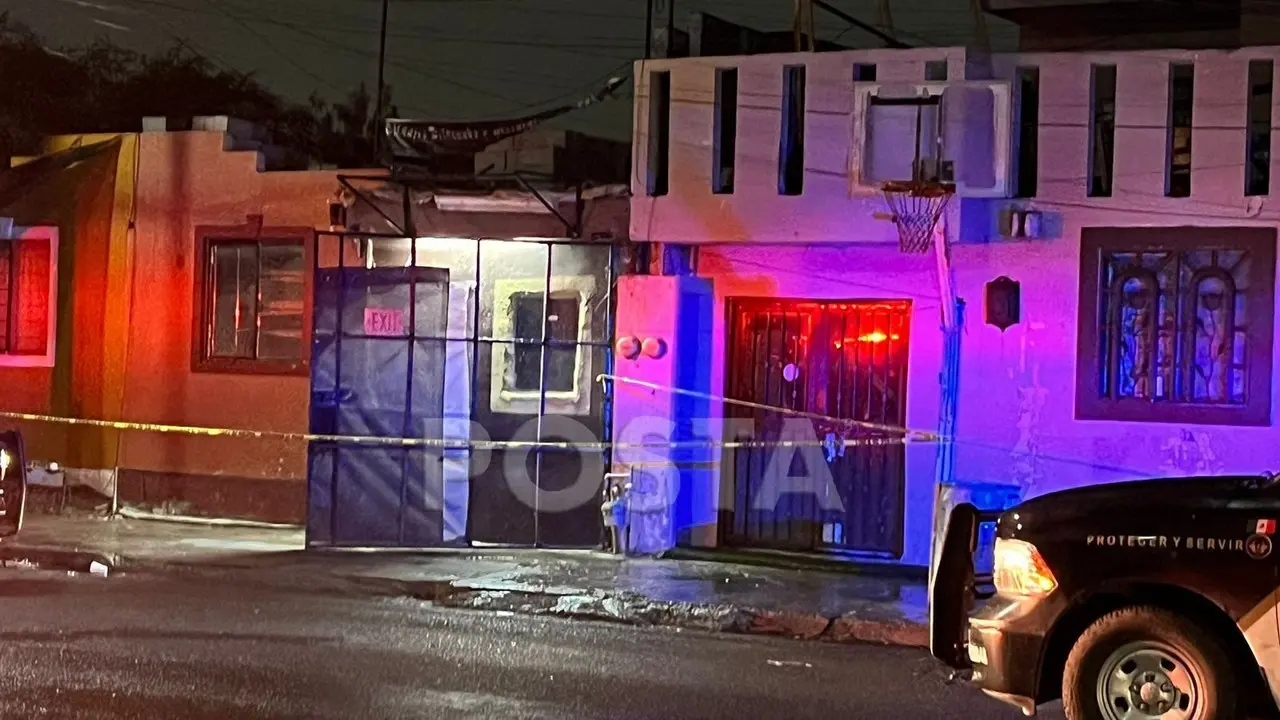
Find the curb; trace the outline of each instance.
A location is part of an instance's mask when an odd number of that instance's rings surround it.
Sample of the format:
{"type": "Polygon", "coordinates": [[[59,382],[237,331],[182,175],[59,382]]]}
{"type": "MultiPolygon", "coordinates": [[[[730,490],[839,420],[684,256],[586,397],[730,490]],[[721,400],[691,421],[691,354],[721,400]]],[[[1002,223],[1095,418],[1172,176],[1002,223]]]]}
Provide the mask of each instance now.
{"type": "Polygon", "coordinates": [[[928,581],[928,568],[901,565],[887,562],[850,561],[843,559],[838,560],[825,557],[799,557],[787,554],[764,551],[746,551],[675,547],[662,552],[662,558],[698,562],[718,562],[757,567],[805,571],[815,571],[841,575],[851,575],[905,581],[928,581]]]}
{"type": "Polygon", "coordinates": [[[608,594],[600,591],[568,595],[532,591],[490,590],[460,586],[448,582],[402,583],[406,594],[441,607],[612,622],[636,626],[669,627],[717,633],[770,636],[823,642],[928,648],[929,638],[927,625],[902,619],[843,616],[834,619],[811,613],[761,610],[722,604],[711,605],[662,601],[630,593],[608,594]]]}
{"type": "Polygon", "coordinates": [[[0,564],[29,564],[41,569],[52,570],[61,570],[80,573],[89,573],[95,563],[106,567],[109,572],[115,570],[119,564],[117,559],[104,554],[90,551],[68,550],[55,548],[22,546],[0,543],[0,564]]]}
{"type": "MultiPolygon", "coordinates": [[[[642,627],[667,627],[715,633],[780,637],[806,641],[928,648],[929,636],[927,625],[901,618],[877,618],[852,615],[830,618],[815,613],[776,611],[722,604],[704,604],[656,600],[633,592],[607,593],[599,590],[574,593],[558,593],[535,590],[489,589],[446,581],[414,582],[364,576],[343,578],[347,584],[380,594],[413,598],[446,608],[607,622],[642,627]]],[[[224,565],[118,557],[96,552],[0,543],[0,564],[23,563],[46,569],[88,573],[93,562],[106,566],[111,574],[120,571],[189,571],[246,569],[234,564],[224,565]]]]}

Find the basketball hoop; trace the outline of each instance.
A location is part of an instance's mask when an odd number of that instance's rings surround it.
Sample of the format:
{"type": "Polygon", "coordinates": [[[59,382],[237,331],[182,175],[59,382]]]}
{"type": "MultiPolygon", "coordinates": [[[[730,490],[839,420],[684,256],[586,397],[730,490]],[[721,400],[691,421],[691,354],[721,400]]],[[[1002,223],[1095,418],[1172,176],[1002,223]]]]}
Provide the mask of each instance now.
{"type": "Polygon", "coordinates": [[[891,181],[883,184],[882,190],[899,231],[900,249],[903,253],[921,254],[926,253],[932,248],[933,232],[955,190],[955,185],[947,183],[907,181],[891,181]]]}

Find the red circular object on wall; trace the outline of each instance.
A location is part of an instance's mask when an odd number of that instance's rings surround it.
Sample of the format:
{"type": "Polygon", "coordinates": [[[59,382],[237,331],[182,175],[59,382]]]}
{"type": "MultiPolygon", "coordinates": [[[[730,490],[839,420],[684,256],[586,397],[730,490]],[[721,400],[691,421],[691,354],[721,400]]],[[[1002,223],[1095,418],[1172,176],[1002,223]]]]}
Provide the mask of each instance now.
{"type": "Polygon", "coordinates": [[[666,353],[666,344],[664,340],[654,337],[650,337],[643,340],[641,350],[644,355],[651,358],[656,359],[663,357],[666,353]]]}
{"type": "Polygon", "coordinates": [[[638,357],[641,351],[641,344],[637,337],[631,336],[617,338],[615,345],[615,350],[617,354],[628,360],[632,360],[638,357]]]}

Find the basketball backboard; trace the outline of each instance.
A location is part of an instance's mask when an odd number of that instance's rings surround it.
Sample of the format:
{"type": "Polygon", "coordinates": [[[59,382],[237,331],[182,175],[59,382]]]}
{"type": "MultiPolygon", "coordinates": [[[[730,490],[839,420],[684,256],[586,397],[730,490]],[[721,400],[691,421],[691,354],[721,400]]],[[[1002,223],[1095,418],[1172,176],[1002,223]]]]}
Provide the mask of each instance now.
{"type": "Polygon", "coordinates": [[[869,84],[856,86],[853,125],[854,146],[850,170],[854,186],[869,192],[879,190],[885,182],[926,181],[954,183],[960,197],[1007,197],[1010,189],[1011,125],[1011,85],[1003,81],[967,81],[905,85],[869,84]]]}

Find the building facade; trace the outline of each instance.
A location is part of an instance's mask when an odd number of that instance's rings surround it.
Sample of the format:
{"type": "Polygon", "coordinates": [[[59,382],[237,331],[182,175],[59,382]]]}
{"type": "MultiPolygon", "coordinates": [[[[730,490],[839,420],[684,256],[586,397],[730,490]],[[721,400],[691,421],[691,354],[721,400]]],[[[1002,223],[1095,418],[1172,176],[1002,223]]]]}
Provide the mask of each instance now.
{"type": "MultiPolygon", "coordinates": [[[[204,119],[211,129],[50,138],[45,155],[26,164],[33,167],[78,150],[92,155],[28,180],[25,195],[1,212],[20,226],[56,227],[61,241],[55,264],[58,278],[48,335],[53,350],[47,362],[34,364],[17,351],[0,355],[0,382],[19,391],[5,394],[0,409],[66,418],[121,420],[148,424],[292,433],[306,431],[309,344],[305,336],[308,282],[305,263],[316,228],[328,227],[330,204],[340,189],[333,171],[267,171],[258,148],[244,147],[222,118],[204,119]]],[[[170,432],[121,431],[48,422],[22,423],[32,460],[59,463],[71,484],[85,484],[110,494],[118,482],[121,501],[169,509],[294,523],[304,516],[305,442],[204,436],[170,432]]]]}
{"type": "MultiPolygon", "coordinates": [[[[927,565],[939,486],[971,485],[1028,497],[1085,484],[1146,477],[1265,472],[1280,467],[1280,437],[1273,425],[1276,241],[1273,82],[1277,47],[1236,50],[1028,53],[976,57],[960,49],[890,50],[651,61],[637,64],[631,239],[694,250],[695,262],[637,282],[668,286],[667,302],[648,292],[634,302],[662,307],[634,314],[620,290],[618,333],[667,317],[669,338],[701,338],[672,345],[670,356],[704,353],[706,371],[682,381],[705,398],[710,440],[732,441],[731,419],[751,417],[759,440],[784,438],[768,424],[809,413],[817,440],[849,433],[847,420],[884,425],[869,436],[906,442],[822,452],[831,476],[814,492],[760,505],[754,495],[776,501],[768,450],[718,449],[693,463],[682,457],[671,542],[832,552],[913,565],[927,565]],[[925,167],[957,187],[932,237],[946,252],[904,253],[879,183],[925,167]],[[901,98],[941,97],[939,115],[896,116],[901,98]]],[[[620,386],[617,423],[675,410],[651,396],[628,398],[620,386]]],[[[619,361],[619,369],[676,386],[669,368],[619,361]]],[[[793,463],[784,476],[806,474],[793,463]]]]}
{"type": "MultiPolygon", "coordinates": [[[[504,454],[418,445],[412,458],[396,444],[402,441],[537,440],[557,419],[573,418],[600,444],[608,438],[607,398],[595,375],[609,370],[614,266],[627,231],[626,185],[558,191],[477,183],[454,192],[429,179],[408,180],[389,170],[287,171],[268,168],[269,153],[242,122],[216,117],[195,120],[197,130],[169,131],[160,123],[141,133],[51,138],[46,153],[0,175],[0,269],[0,414],[0,427],[20,427],[32,461],[59,464],[68,483],[94,487],[127,503],[181,513],[307,524],[312,544],[429,546],[485,543],[596,548],[603,537],[598,498],[605,454],[596,449],[587,500],[557,512],[545,500],[562,475],[577,478],[578,461],[567,453],[538,455],[525,496],[511,489],[504,454]],[[310,442],[308,433],[386,442],[310,442]],[[78,420],[125,421],[129,429],[77,424],[78,420]]],[[[476,172],[565,171],[565,155],[592,155],[584,174],[614,172],[617,154],[589,138],[552,135],[508,140],[476,154],[476,172]]]]}

